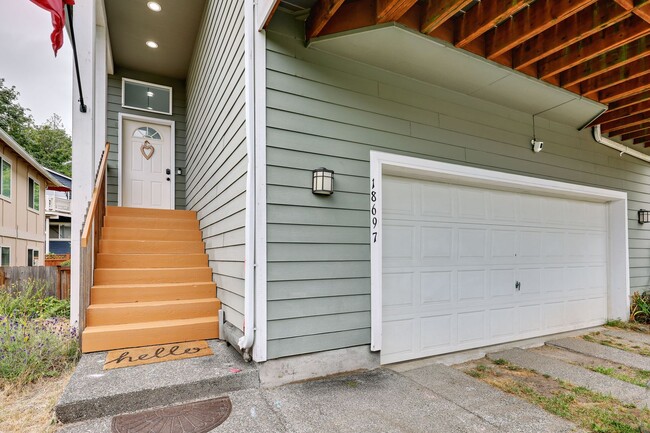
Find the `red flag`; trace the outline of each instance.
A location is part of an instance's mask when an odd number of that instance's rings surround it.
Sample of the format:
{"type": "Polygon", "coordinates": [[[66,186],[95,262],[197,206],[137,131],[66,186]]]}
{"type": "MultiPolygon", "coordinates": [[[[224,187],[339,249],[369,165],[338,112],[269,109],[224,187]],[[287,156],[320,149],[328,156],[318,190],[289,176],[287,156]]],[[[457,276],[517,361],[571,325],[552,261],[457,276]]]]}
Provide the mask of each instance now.
{"type": "Polygon", "coordinates": [[[53,31],[51,34],[51,41],[55,56],[63,44],[63,29],[65,25],[65,17],[64,6],[65,4],[74,5],[74,0],[30,0],[34,3],[44,9],[51,12],[53,31]]]}

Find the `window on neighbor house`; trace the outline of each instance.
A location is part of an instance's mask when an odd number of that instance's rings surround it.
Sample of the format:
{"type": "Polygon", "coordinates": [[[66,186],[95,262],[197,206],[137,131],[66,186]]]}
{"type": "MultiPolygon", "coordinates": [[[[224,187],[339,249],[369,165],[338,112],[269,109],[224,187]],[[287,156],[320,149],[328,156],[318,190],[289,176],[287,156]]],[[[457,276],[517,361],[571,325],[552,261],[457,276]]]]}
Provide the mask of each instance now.
{"type": "Polygon", "coordinates": [[[10,247],[6,247],[2,246],[4,247],[0,247],[0,265],[3,266],[10,266],[11,260],[11,254],[10,247]]]}
{"type": "Polygon", "coordinates": [[[35,249],[28,249],[28,255],[27,266],[37,266],[39,261],[39,251],[35,249]]]}
{"type": "Polygon", "coordinates": [[[28,191],[29,195],[28,200],[28,207],[36,211],[40,210],[40,184],[30,177],[28,179],[28,191]]]}
{"type": "Polygon", "coordinates": [[[49,230],[49,236],[50,240],[71,240],[71,225],[64,223],[55,224],[51,223],[49,230]]]}
{"type": "Polygon", "coordinates": [[[150,83],[123,78],[122,83],[122,107],[153,112],[172,115],[172,88],[167,86],[155,85],[150,83]]]}
{"type": "Polygon", "coordinates": [[[1,171],[0,182],[0,193],[3,197],[7,198],[11,198],[11,192],[12,174],[11,163],[4,158],[0,158],[1,171]]]}

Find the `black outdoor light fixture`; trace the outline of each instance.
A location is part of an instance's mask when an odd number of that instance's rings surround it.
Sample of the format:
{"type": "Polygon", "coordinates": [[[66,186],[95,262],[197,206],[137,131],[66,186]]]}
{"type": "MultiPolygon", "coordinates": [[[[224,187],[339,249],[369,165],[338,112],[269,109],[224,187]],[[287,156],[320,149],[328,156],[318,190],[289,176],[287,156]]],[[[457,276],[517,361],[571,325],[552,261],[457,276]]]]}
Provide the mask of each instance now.
{"type": "Polygon", "coordinates": [[[638,220],[639,224],[650,223],[650,210],[639,209],[638,214],[638,220]]]}
{"type": "Polygon", "coordinates": [[[334,191],[334,171],[321,167],[313,170],[312,186],[312,191],[314,194],[325,195],[332,195],[334,191]]]}

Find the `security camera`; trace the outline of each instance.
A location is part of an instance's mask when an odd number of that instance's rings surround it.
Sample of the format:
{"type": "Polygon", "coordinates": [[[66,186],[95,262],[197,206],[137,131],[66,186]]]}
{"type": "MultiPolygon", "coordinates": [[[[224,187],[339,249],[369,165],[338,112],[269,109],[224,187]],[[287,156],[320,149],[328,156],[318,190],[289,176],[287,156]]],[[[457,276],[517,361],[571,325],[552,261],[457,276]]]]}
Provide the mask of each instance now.
{"type": "Polygon", "coordinates": [[[532,150],[536,153],[538,153],[542,151],[544,143],[543,141],[538,141],[534,139],[532,139],[531,142],[532,146],[532,150]]]}

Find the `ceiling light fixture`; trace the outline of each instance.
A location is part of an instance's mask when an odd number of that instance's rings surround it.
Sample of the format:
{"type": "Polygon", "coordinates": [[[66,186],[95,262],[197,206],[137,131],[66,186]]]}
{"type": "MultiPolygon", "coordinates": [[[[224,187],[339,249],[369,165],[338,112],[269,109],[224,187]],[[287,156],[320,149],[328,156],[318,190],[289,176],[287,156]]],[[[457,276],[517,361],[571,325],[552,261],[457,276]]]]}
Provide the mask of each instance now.
{"type": "Polygon", "coordinates": [[[146,42],[146,45],[151,48],[158,48],[158,44],[155,42],[150,40],[146,42]]]}
{"type": "Polygon", "coordinates": [[[156,2],[152,1],[149,1],[147,4],[148,8],[153,11],[156,12],[160,12],[162,8],[160,4],[156,2]]]}

